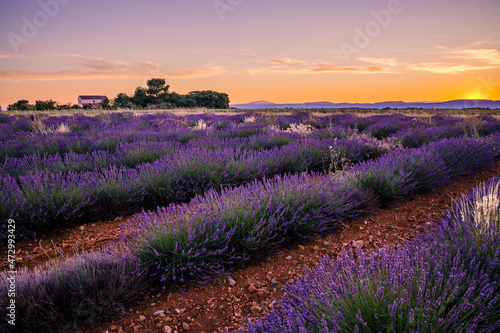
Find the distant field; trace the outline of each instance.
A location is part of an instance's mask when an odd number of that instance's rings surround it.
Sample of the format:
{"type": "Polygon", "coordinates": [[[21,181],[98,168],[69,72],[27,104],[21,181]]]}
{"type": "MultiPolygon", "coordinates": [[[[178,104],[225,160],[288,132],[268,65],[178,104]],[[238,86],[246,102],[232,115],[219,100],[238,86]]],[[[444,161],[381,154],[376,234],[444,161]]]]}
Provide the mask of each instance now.
{"type": "Polygon", "coordinates": [[[473,116],[482,114],[486,114],[496,116],[500,116],[500,110],[496,109],[392,109],[388,110],[376,109],[258,109],[254,110],[232,109],[209,109],[205,108],[187,109],[176,108],[178,109],[168,109],[162,110],[158,109],[140,110],[131,110],[127,109],[113,110],[89,109],[91,110],[61,110],[39,111],[5,111],[4,114],[15,115],[38,114],[55,115],[69,115],[77,113],[91,116],[95,115],[119,112],[131,112],[138,115],[142,114],[171,113],[178,115],[199,114],[207,113],[222,114],[242,114],[255,112],[267,114],[279,114],[288,115],[297,112],[307,112],[315,115],[336,114],[355,114],[360,116],[365,115],[383,115],[399,113],[408,116],[430,116],[438,114],[444,114],[452,116],[473,116]]]}

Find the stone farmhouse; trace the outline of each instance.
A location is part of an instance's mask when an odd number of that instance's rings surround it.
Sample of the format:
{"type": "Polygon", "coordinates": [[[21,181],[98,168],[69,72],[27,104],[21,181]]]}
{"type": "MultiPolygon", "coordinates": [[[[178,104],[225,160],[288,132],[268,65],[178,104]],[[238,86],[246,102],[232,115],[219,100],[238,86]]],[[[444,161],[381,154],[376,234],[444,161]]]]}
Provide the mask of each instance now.
{"type": "Polygon", "coordinates": [[[106,96],[94,95],[80,95],[78,98],[78,106],[81,108],[86,105],[90,104],[93,108],[97,108],[99,103],[101,103],[103,100],[107,98],[106,96]]]}

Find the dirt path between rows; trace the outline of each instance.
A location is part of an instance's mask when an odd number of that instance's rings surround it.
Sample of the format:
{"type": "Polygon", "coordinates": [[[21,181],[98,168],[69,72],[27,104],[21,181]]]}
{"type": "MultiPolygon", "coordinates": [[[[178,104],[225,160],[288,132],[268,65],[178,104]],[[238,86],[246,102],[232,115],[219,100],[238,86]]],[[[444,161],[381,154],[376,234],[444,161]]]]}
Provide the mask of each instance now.
{"type": "MultiPolygon", "coordinates": [[[[151,291],[151,296],[125,313],[114,322],[87,329],[87,333],[104,332],[218,332],[224,328],[233,329],[238,328],[246,323],[246,318],[263,318],[265,313],[275,304],[273,300],[282,297],[285,284],[293,281],[303,274],[305,266],[314,267],[323,255],[334,257],[339,255],[343,247],[351,247],[355,244],[369,250],[391,244],[401,244],[422,231],[424,227],[432,221],[437,222],[444,213],[450,209],[454,199],[487,179],[500,174],[500,162],[493,167],[460,179],[430,193],[418,195],[411,200],[387,209],[381,209],[367,219],[343,224],[335,231],[327,235],[280,250],[266,260],[232,272],[233,285],[229,284],[227,277],[221,277],[204,286],[190,285],[183,286],[174,292],[165,292],[160,289],[151,291]]],[[[123,231],[120,226],[130,217],[123,217],[110,221],[103,221],[57,231],[50,235],[37,240],[24,240],[17,244],[18,253],[16,261],[17,268],[24,266],[32,268],[60,255],[59,250],[63,252],[65,257],[71,256],[75,249],[99,249],[118,239],[118,234],[123,231]]],[[[7,265],[6,249],[2,247],[0,268],[4,270],[7,265]]]]}
{"type": "MultiPolygon", "coordinates": [[[[231,273],[232,282],[225,276],[212,281],[206,285],[186,285],[173,292],[165,292],[160,289],[151,291],[151,295],[111,323],[104,324],[85,330],[86,333],[120,332],[219,332],[225,328],[235,329],[245,325],[247,318],[263,318],[266,312],[275,305],[275,300],[283,296],[283,287],[303,274],[305,266],[314,267],[322,256],[327,255],[337,257],[343,248],[358,245],[368,250],[392,244],[397,246],[412,238],[433,222],[439,221],[443,214],[451,208],[454,199],[492,177],[500,174],[500,162],[493,167],[482,171],[474,175],[463,177],[452,183],[428,193],[415,196],[412,200],[404,202],[387,209],[381,209],[366,219],[343,224],[335,231],[330,234],[280,250],[262,262],[252,264],[231,273]]],[[[72,244],[70,239],[79,240],[86,246],[105,242],[118,232],[117,225],[122,221],[115,221],[110,224],[100,224],[85,226],[84,230],[68,231],[66,243],[72,244]],[[86,241],[87,237],[93,241],[86,241]]]]}

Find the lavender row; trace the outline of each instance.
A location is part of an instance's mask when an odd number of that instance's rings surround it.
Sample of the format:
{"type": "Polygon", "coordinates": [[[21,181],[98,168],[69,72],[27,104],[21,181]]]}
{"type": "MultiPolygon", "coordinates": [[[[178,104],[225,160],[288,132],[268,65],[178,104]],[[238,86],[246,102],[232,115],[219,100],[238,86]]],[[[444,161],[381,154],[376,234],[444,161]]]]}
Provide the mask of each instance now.
{"type": "MultiPolygon", "coordinates": [[[[120,149],[121,145],[142,142],[152,143],[159,142],[170,142],[185,144],[194,141],[196,145],[213,145],[217,143],[225,145],[234,144],[243,148],[254,149],[267,149],[288,143],[304,137],[294,132],[272,131],[268,126],[255,124],[237,126],[231,129],[214,132],[204,129],[199,130],[182,127],[163,129],[149,129],[140,131],[109,129],[94,133],[43,133],[39,134],[27,133],[20,135],[6,137],[0,144],[0,161],[26,158],[32,155],[36,155],[52,157],[67,154],[89,154],[96,151],[110,154],[120,149]]],[[[322,138],[333,138],[342,136],[339,130],[322,136],[322,138]]]]}
{"type": "Polygon", "coordinates": [[[294,124],[301,124],[312,130],[312,134],[317,130],[333,128],[337,133],[342,129],[351,129],[380,139],[410,130],[421,130],[435,127],[448,126],[458,131],[463,135],[485,135],[500,130],[499,121],[489,116],[465,119],[450,117],[435,116],[428,119],[420,119],[398,115],[360,117],[353,115],[337,115],[317,117],[307,113],[300,113],[284,116],[267,116],[259,114],[252,114],[228,116],[206,114],[201,115],[176,116],[169,114],[162,114],[135,116],[128,113],[115,113],[115,114],[92,117],[86,117],[81,115],[60,117],[51,117],[39,120],[20,117],[13,122],[14,117],[9,117],[0,124],[0,161],[8,157],[20,157],[36,153],[40,154],[89,153],[95,150],[113,151],[119,143],[142,141],[159,141],[172,140],[184,143],[194,138],[205,137],[229,138],[242,137],[268,133],[270,126],[282,131],[292,130],[294,124]]]}
{"type": "Polygon", "coordinates": [[[370,254],[358,249],[355,259],[352,253],[343,252],[342,257],[335,261],[325,256],[313,271],[308,270],[305,277],[286,287],[286,296],[278,302],[280,310],[274,310],[262,321],[248,322],[248,332],[380,332],[498,332],[500,328],[500,231],[500,198],[499,194],[500,178],[496,177],[467,194],[458,201],[437,227],[399,249],[385,248],[370,254]]]}
{"type": "Polygon", "coordinates": [[[172,155],[181,150],[207,148],[213,150],[224,148],[235,148],[245,150],[255,150],[270,149],[283,146],[302,139],[300,136],[291,134],[273,133],[269,134],[254,135],[248,138],[236,138],[224,139],[208,137],[193,138],[186,143],[182,143],[176,140],[158,141],[148,141],[142,140],[129,143],[118,143],[114,150],[96,150],[89,153],[78,154],[73,152],[49,155],[50,154],[41,155],[37,153],[18,158],[7,157],[5,161],[0,164],[0,173],[15,177],[42,170],[60,173],[92,171],[99,168],[106,168],[112,166],[118,166],[135,167],[141,163],[152,162],[168,155],[172,155]]]}
{"type": "Polygon", "coordinates": [[[439,126],[419,128],[411,128],[396,133],[390,136],[401,142],[404,147],[419,147],[425,144],[446,138],[467,137],[472,137],[476,138],[490,136],[497,136],[500,132],[500,122],[498,119],[484,115],[477,118],[469,118],[457,123],[456,122],[451,124],[445,123],[439,126]]]}
{"type": "Polygon", "coordinates": [[[173,141],[183,143],[189,142],[192,139],[200,136],[201,132],[187,129],[182,128],[171,128],[160,130],[152,129],[148,129],[140,131],[111,129],[105,129],[101,131],[93,131],[70,133],[24,133],[6,136],[0,143],[0,160],[4,160],[8,157],[15,157],[19,158],[33,154],[48,155],[63,154],[72,152],[78,154],[89,153],[100,150],[110,152],[115,151],[120,144],[132,143],[142,141],[150,142],[163,141],[173,141]]]}
{"type": "Polygon", "coordinates": [[[132,113],[128,112],[117,113],[94,116],[86,116],[79,114],[68,116],[49,117],[44,114],[24,116],[4,116],[0,117],[1,142],[5,136],[42,130],[49,131],[55,131],[63,125],[67,127],[68,131],[73,133],[98,132],[111,128],[121,131],[127,131],[136,132],[147,129],[163,130],[174,127],[196,127],[201,121],[208,127],[216,129],[227,129],[246,123],[273,125],[285,130],[292,124],[304,124],[316,128],[324,128],[331,125],[355,128],[361,131],[370,126],[379,123],[389,123],[398,122],[397,127],[413,127],[417,121],[413,118],[400,115],[392,115],[361,117],[351,114],[344,114],[318,117],[306,112],[299,112],[289,115],[269,115],[254,113],[232,115],[222,114],[194,114],[183,116],[178,116],[168,113],[161,113],[136,116],[132,113]]]}
{"type": "Polygon", "coordinates": [[[105,320],[112,320],[122,314],[124,310],[144,298],[150,285],[146,277],[129,274],[135,265],[132,259],[124,254],[96,252],[82,252],[67,260],[55,260],[31,271],[24,267],[18,270],[14,281],[11,274],[4,272],[0,272],[0,302],[2,319],[0,325],[0,332],[31,332],[35,333],[60,332],[76,332],[85,325],[90,325],[105,320]],[[9,313],[15,314],[15,327],[9,324],[9,313]],[[11,299],[15,299],[15,311],[11,312],[9,308],[11,299]],[[15,288],[15,298],[8,297],[10,288],[15,288]]]}
{"type": "Polygon", "coordinates": [[[262,256],[275,246],[334,228],[338,220],[358,217],[367,214],[375,207],[403,198],[408,198],[418,192],[429,190],[458,177],[492,165],[496,156],[488,143],[471,139],[449,139],[414,150],[400,150],[347,169],[336,176],[307,175],[280,177],[264,182],[254,182],[245,186],[217,193],[213,191],[192,200],[189,205],[171,206],[156,213],[137,215],[138,222],[130,226],[132,237],[131,246],[140,260],[140,267],[166,285],[184,281],[206,279],[249,259],[262,256]]]}
{"type": "MultiPolygon", "coordinates": [[[[105,168],[112,165],[133,167],[144,162],[151,162],[176,149],[193,148],[204,148],[215,149],[225,147],[231,147],[249,150],[270,149],[286,145],[294,141],[300,140],[304,137],[322,139],[347,138],[359,137],[358,129],[353,124],[341,122],[342,126],[329,124],[326,128],[320,128],[302,133],[280,129],[272,130],[259,124],[240,125],[220,131],[190,130],[186,128],[169,128],[164,132],[149,131],[132,133],[111,131],[100,132],[93,137],[69,136],[54,134],[39,136],[35,146],[28,143],[30,136],[4,142],[4,161],[0,165],[0,173],[17,176],[38,170],[46,170],[57,173],[92,171],[97,168],[105,168]]],[[[483,116],[486,120],[470,118],[476,122],[476,126],[454,122],[447,122],[440,126],[427,127],[420,123],[411,123],[413,127],[404,127],[397,117],[383,118],[374,124],[379,129],[392,126],[404,129],[389,136],[404,146],[414,148],[446,138],[469,136],[479,137],[500,132],[500,123],[494,118],[483,116]]],[[[393,132],[387,131],[386,136],[393,132]]]]}
{"type": "MultiPolygon", "coordinates": [[[[129,225],[133,233],[122,248],[122,252],[84,254],[66,262],[50,264],[32,273],[25,269],[18,272],[16,311],[19,315],[16,328],[22,331],[42,332],[61,331],[65,324],[75,327],[84,323],[91,324],[107,318],[142,296],[144,291],[159,282],[167,286],[187,280],[203,280],[250,258],[257,258],[279,244],[332,228],[340,218],[352,218],[365,215],[381,203],[371,187],[358,187],[359,183],[352,183],[348,175],[358,169],[353,168],[342,177],[327,175],[299,175],[281,176],[217,193],[213,190],[203,196],[198,196],[188,205],[171,205],[156,213],[145,213],[137,216],[138,223],[129,225]]],[[[410,169],[422,175],[426,165],[412,163],[405,155],[416,156],[428,150],[438,153],[445,147],[462,154],[454,160],[448,159],[441,175],[453,179],[456,174],[473,172],[477,169],[491,164],[496,156],[488,145],[483,142],[467,139],[455,139],[417,149],[392,153],[392,159],[381,159],[371,162],[371,166],[376,169],[393,159],[400,160],[402,169],[398,174],[407,174],[410,169]],[[465,165],[459,163],[460,156],[478,154],[487,158],[465,165]]],[[[0,290],[3,294],[9,286],[4,272],[0,284],[0,290]]],[[[0,302],[2,311],[6,311],[8,298],[1,298],[0,302]]],[[[413,181],[409,181],[414,192],[427,185],[415,186],[413,181]]],[[[0,329],[8,329],[6,321],[2,321],[0,329]]],[[[361,169],[370,170],[365,164],[361,169]]]]}
{"type": "MultiPolygon", "coordinates": [[[[241,139],[239,144],[250,149],[270,148],[282,141],[289,142],[304,137],[296,133],[271,130],[269,126],[261,124],[236,125],[234,128],[213,132],[208,129],[202,129],[196,130],[182,127],[163,130],[124,131],[114,130],[106,130],[96,133],[77,134],[69,133],[56,133],[34,134],[30,133],[8,137],[0,143],[0,162],[9,158],[22,158],[33,154],[44,155],[61,155],[71,153],[80,154],[91,153],[95,151],[102,151],[112,153],[123,144],[135,143],[143,141],[148,142],[156,142],[171,141],[185,144],[194,140],[199,142],[216,140],[220,142],[229,141],[233,139],[241,139]],[[245,143],[243,138],[248,138],[249,142],[245,143]]],[[[333,138],[346,136],[341,128],[321,134],[321,138],[333,138]]]]}
{"type": "Polygon", "coordinates": [[[115,151],[111,152],[101,150],[97,150],[90,153],[78,154],[71,152],[62,154],[48,155],[41,155],[37,153],[19,158],[13,158],[7,157],[5,161],[0,165],[0,173],[6,175],[13,177],[17,177],[41,171],[49,171],[53,173],[63,173],[74,172],[78,173],[88,171],[92,171],[99,168],[107,168],[111,166],[121,166],[134,167],[139,164],[156,160],[161,157],[170,155],[182,148],[180,143],[168,141],[156,142],[139,141],[133,143],[119,144],[115,151]]]}
{"type": "Polygon", "coordinates": [[[337,163],[341,159],[356,162],[384,154],[383,147],[378,147],[374,140],[299,140],[298,141],[283,147],[259,151],[249,151],[229,148],[212,150],[195,148],[182,150],[149,163],[143,163],[134,168],[112,166],[89,172],[76,173],[70,172],[65,174],[40,171],[16,178],[0,175],[0,214],[4,220],[11,218],[16,219],[16,226],[24,233],[33,231],[40,233],[68,223],[86,219],[103,218],[132,213],[166,204],[186,202],[210,189],[219,189],[244,184],[254,180],[281,174],[309,171],[324,171],[333,163],[337,163]],[[335,147],[337,154],[330,154],[330,147],[335,147]]]}

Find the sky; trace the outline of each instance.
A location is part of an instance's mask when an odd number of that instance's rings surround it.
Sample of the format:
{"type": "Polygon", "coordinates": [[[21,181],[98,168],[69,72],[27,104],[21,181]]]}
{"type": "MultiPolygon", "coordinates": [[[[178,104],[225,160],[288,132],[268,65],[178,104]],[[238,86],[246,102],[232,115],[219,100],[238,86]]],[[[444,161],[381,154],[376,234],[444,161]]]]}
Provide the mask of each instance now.
{"type": "Polygon", "coordinates": [[[365,103],[388,101],[442,101],[467,98],[500,100],[500,0],[145,0],[141,1],[125,0],[19,0],[11,1],[1,0],[0,5],[0,105],[3,109],[20,99],[27,99],[33,104],[38,100],[52,99],[61,103],[77,103],[78,95],[105,95],[112,99],[119,93],[133,94],[136,87],[145,86],[148,79],[156,77],[165,78],[171,90],[182,94],[196,90],[213,90],[227,93],[232,104],[263,100],[278,103],[302,103],[319,101],[365,103]]]}

